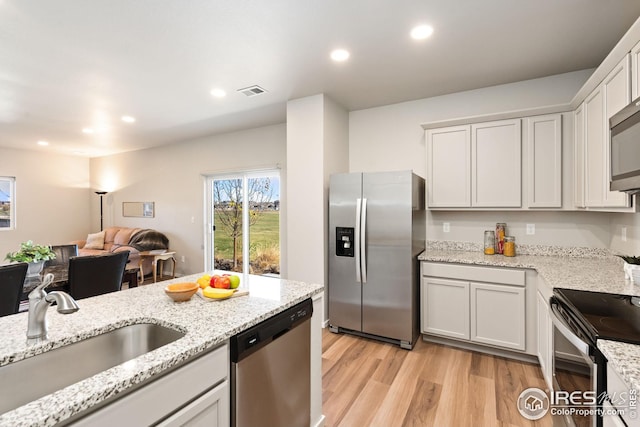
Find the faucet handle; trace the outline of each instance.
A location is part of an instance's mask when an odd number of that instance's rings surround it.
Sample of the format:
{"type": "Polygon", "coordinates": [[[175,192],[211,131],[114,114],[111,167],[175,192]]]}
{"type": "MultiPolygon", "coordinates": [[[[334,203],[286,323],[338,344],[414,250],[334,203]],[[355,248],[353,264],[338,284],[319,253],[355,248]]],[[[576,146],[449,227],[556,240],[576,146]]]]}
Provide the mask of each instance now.
{"type": "Polygon", "coordinates": [[[53,283],[54,275],[50,273],[47,273],[42,280],[41,284],[37,286],[30,292],[28,296],[29,298],[34,297],[41,298],[45,296],[47,292],[44,292],[44,289],[48,286],[53,283]]]}

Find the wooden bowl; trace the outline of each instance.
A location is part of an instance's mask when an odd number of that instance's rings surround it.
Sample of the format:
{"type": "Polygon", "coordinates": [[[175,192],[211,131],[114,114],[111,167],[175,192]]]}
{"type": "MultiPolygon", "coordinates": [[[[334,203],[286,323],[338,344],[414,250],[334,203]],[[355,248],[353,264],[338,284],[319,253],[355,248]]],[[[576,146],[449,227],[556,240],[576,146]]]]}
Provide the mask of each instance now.
{"type": "Polygon", "coordinates": [[[167,285],[165,288],[165,293],[176,302],[186,301],[190,299],[197,291],[199,287],[197,283],[187,282],[182,283],[178,283],[167,285]]]}

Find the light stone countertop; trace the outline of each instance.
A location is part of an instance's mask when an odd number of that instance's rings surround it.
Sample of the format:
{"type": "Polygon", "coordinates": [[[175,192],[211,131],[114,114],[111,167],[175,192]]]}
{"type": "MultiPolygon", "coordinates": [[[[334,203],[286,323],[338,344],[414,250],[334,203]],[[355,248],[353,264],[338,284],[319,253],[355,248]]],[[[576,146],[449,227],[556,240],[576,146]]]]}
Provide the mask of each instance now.
{"type": "MultiPolygon", "coordinates": [[[[535,269],[548,285],[553,288],[563,288],[637,296],[640,296],[640,286],[626,279],[623,270],[623,262],[619,257],[600,253],[592,257],[588,249],[584,251],[558,248],[547,247],[540,251],[541,255],[518,255],[514,257],[505,257],[501,255],[485,255],[479,247],[468,248],[473,250],[460,250],[450,249],[441,247],[428,249],[417,257],[421,261],[441,262],[485,266],[535,269]]],[[[640,392],[640,345],[629,344],[604,340],[599,340],[597,344],[611,365],[628,387],[634,388],[640,392]]]]}
{"type": "Polygon", "coordinates": [[[256,276],[242,276],[241,289],[249,288],[250,295],[219,301],[205,301],[196,294],[187,302],[175,303],[163,292],[166,284],[196,280],[202,274],[198,274],[77,301],[80,311],[67,315],[58,314],[54,307],[48,309],[49,340],[43,344],[26,346],[27,312],[0,318],[0,366],[67,344],[124,326],[137,323],[155,323],[186,332],[184,337],[174,342],[25,405],[0,415],[0,426],[51,426],[95,405],[205,350],[224,343],[232,336],[324,290],[323,285],[256,276]]]}

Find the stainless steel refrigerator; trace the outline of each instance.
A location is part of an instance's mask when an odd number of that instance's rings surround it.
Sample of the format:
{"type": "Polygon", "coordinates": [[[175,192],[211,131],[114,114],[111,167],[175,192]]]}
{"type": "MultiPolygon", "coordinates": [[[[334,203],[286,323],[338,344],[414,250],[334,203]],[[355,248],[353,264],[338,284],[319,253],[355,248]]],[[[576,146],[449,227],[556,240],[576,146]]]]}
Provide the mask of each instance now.
{"type": "Polygon", "coordinates": [[[329,209],[329,279],[328,287],[329,313],[329,324],[331,332],[344,332],[367,336],[398,344],[404,348],[411,349],[419,334],[419,268],[417,256],[425,247],[425,180],[409,171],[394,172],[333,174],[330,178],[329,209]]]}

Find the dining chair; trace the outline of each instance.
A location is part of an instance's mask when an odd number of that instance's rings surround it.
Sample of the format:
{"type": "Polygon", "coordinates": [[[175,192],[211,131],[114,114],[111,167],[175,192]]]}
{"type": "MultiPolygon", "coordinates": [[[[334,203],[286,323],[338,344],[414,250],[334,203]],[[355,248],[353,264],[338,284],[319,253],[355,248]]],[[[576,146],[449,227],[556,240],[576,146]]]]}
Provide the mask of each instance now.
{"type": "Polygon", "coordinates": [[[128,260],[129,254],[128,250],[114,253],[101,255],[76,257],[71,257],[69,261],[69,266],[68,277],[70,293],[76,299],[81,299],[117,291],[121,290],[124,270],[128,260]]]}
{"type": "Polygon", "coordinates": [[[18,313],[20,303],[20,299],[22,292],[28,266],[27,262],[0,266],[0,316],[4,316],[12,314],[18,313]]]}

